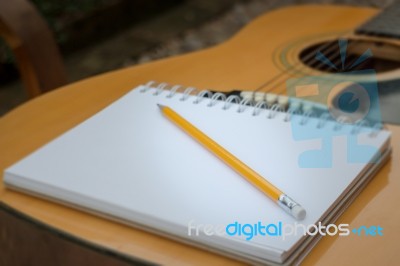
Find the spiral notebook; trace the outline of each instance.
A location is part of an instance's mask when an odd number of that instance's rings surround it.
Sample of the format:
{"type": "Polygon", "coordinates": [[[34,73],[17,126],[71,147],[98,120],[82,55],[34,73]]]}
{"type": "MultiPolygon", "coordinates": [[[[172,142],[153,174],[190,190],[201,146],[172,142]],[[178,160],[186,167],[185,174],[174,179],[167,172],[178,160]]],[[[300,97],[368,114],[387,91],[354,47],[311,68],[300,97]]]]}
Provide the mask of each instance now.
{"type": "MultiPolygon", "coordinates": [[[[251,106],[243,102],[237,103],[231,99],[223,101],[221,94],[210,95],[206,90],[192,96],[192,87],[178,93],[178,87],[163,84],[157,87],[146,85],[139,86],[106,108],[5,170],[4,179],[8,187],[94,213],[201,247],[252,262],[287,264],[301,260],[316,243],[320,236],[307,234],[279,235],[280,226],[301,224],[305,226],[319,223],[326,224],[334,222],[372,177],[388,156],[390,133],[386,130],[360,135],[358,141],[373,146],[382,155],[379,163],[347,163],[344,156],[346,141],[339,137],[333,139],[333,165],[329,168],[304,168],[299,166],[299,157],[302,152],[322,146],[320,138],[297,142],[293,137],[292,126],[296,119],[303,122],[303,126],[314,130],[319,123],[319,118],[307,117],[306,123],[300,116],[280,111],[276,108],[269,109],[251,106]],[[169,106],[253,169],[299,202],[308,211],[305,220],[297,221],[230,168],[164,117],[156,104],[169,106]],[[250,240],[249,226],[245,231],[238,230],[239,226],[254,225],[259,222],[278,230],[275,235],[254,235],[250,240]]],[[[323,125],[334,129],[334,121],[323,125]]],[[[344,126],[339,130],[352,130],[344,126]]],[[[369,159],[374,161],[376,153],[369,159]]]]}

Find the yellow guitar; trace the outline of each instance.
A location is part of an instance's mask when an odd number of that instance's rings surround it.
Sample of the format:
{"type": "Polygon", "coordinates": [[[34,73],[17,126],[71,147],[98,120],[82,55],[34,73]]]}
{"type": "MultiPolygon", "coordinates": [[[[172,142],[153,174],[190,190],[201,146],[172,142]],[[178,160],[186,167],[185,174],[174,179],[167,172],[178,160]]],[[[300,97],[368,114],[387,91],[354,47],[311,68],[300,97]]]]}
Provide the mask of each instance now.
{"type": "MultiPolygon", "coordinates": [[[[235,91],[269,92],[279,95],[286,94],[286,82],[288,78],[319,75],[323,73],[337,73],[341,66],[338,39],[347,39],[347,65],[352,65],[366,50],[371,49],[374,58],[357,65],[355,69],[372,68],[377,71],[377,79],[380,89],[380,100],[383,122],[398,122],[400,102],[396,86],[399,79],[400,46],[398,25],[386,24],[396,20],[393,10],[400,10],[398,3],[386,11],[369,8],[319,5],[294,6],[273,11],[258,18],[225,43],[205,50],[115,71],[78,82],[48,93],[29,102],[10,112],[0,119],[0,170],[4,169],[57,136],[91,116],[137,86],[153,80],[228,93],[235,91]],[[323,53],[335,67],[324,64],[315,57],[317,51],[323,53]]],[[[34,263],[57,263],[57,258],[82,258],[83,263],[113,263],[119,265],[142,260],[157,263],[179,265],[196,264],[207,265],[242,264],[232,259],[174,241],[37,198],[5,189],[0,182],[0,265],[21,265],[30,260],[34,263]]],[[[400,238],[400,212],[397,205],[400,201],[400,145],[400,126],[385,124],[392,133],[393,154],[391,159],[339,219],[337,223],[348,223],[355,227],[367,224],[380,226],[384,229],[382,237],[345,237],[324,237],[304,260],[305,265],[319,264],[324,265],[393,265],[400,261],[398,245],[400,238]]],[[[369,77],[359,76],[361,80],[369,77]]]]}

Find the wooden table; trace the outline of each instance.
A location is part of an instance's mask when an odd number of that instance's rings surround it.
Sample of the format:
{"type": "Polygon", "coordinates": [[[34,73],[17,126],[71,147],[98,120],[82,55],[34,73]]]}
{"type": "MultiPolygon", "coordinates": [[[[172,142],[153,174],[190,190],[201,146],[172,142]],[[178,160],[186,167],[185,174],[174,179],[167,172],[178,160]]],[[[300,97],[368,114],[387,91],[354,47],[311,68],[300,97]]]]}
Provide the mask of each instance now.
{"type": "MultiPolygon", "coordinates": [[[[274,41],[260,33],[268,25],[275,24],[280,11],[276,11],[259,19],[227,43],[204,51],[107,73],[69,85],[32,100],[10,112],[0,119],[0,167],[1,171],[67,130],[88,118],[120,97],[134,87],[150,80],[164,81],[173,84],[193,85],[202,88],[217,88],[223,90],[255,88],[265,80],[265,73],[279,73],[279,67],[270,64],[274,41]],[[259,49],[257,54],[244,57],[237,53],[237,49],[243,49],[250,43],[265,42],[262,47],[252,46],[252,51],[259,49]]],[[[205,265],[240,264],[240,262],[117,223],[47,201],[9,190],[0,181],[0,264],[17,265],[31,260],[39,265],[85,265],[97,262],[106,265],[125,265],[129,263],[141,261],[176,265],[197,264],[205,265]]],[[[384,228],[384,237],[358,237],[353,235],[346,237],[324,237],[305,259],[305,265],[319,264],[328,265],[372,265],[376,264],[393,265],[400,261],[400,212],[398,208],[400,201],[400,148],[400,132],[399,127],[388,125],[393,134],[392,142],[394,149],[392,158],[385,166],[337,222],[348,223],[353,227],[364,225],[378,225],[384,228]]],[[[373,9],[362,9],[337,7],[328,10],[318,6],[309,6],[315,17],[328,20],[344,11],[356,15],[335,23],[336,28],[344,28],[349,21],[355,25],[377,12],[373,9]]],[[[305,11],[306,7],[297,7],[284,10],[295,15],[300,11],[305,11]]],[[[283,28],[291,26],[287,20],[282,20],[283,28]]],[[[305,27],[304,31],[295,34],[306,34],[310,28],[305,27]]],[[[281,34],[279,44],[283,38],[292,39],[281,34]]]]}

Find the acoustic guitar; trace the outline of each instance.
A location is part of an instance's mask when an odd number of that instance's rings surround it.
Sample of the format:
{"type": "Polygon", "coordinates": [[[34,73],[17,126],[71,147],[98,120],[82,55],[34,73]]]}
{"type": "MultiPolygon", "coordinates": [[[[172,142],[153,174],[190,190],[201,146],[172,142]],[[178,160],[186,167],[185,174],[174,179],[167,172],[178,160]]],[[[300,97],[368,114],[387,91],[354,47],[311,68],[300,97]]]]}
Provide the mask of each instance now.
{"type": "MultiPolygon", "coordinates": [[[[213,89],[226,94],[242,91],[253,91],[281,95],[286,94],[285,81],[290,78],[346,72],[369,48],[374,56],[356,65],[352,70],[371,68],[376,71],[383,121],[392,134],[393,155],[390,161],[386,163],[364,190],[339,219],[337,223],[347,223],[354,227],[375,225],[383,228],[383,236],[324,237],[306,257],[303,264],[338,265],[394,265],[400,261],[398,245],[400,238],[400,212],[398,206],[400,199],[400,127],[389,123],[399,122],[400,104],[399,94],[400,30],[398,17],[400,5],[396,4],[385,10],[344,6],[316,5],[293,6],[275,10],[256,19],[231,39],[217,46],[197,52],[118,70],[65,86],[28,102],[0,118],[0,170],[4,169],[64,132],[98,112],[133,88],[150,80],[195,87],[201,89],[213,89]],[[347,40],[347,59],[343,69],[338,40],[347,40]],[[319,50],[328,60],[317,60],[316,55],[319,50]]],[[[181,243],[54,203],[6,189],[1,181],[0,186],[0,265],[87,265],[91,264],[110,265],[126,265],[134,263],[156,263],[180,265],[193,264],[210,265],[243,264],[230,258],[181,243]]],[[[369,79],[361,74],[360,79],[369,79]]]]}

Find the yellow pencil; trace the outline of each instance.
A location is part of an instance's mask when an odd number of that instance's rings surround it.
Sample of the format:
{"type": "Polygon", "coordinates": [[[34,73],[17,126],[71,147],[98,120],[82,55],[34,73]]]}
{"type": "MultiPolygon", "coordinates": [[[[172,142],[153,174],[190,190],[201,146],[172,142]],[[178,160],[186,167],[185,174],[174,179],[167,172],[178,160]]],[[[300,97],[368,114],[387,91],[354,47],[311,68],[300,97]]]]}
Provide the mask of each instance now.
{"type": "Polygon", "coordinates": [[[213,140],[207,136],[169,107],[158,104],[163,114],[192,137],[199,142],[222,160],[265,194],[280,205],[283,209],[297,219],[302,220],[306,216],[306,212],[304,208],[273,185],[264,178],[242,162],[213,140]]]}

